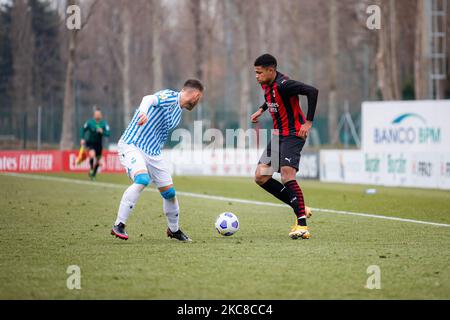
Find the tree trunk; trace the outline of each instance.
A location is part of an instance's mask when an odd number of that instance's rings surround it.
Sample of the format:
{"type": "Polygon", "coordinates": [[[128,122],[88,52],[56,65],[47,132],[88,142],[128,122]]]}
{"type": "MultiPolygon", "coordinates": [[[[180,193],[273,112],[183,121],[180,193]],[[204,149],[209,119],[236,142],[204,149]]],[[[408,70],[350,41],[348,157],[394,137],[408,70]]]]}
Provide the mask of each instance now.
{"type": "Polygon", "coordinates": [[[33,92],[33,80],[34,50],[35,46],[33,33],[31,25],[31,15],[28,9],[27,1],[23,0],[19,0],[14,4],[12,14],[11,37],[13,60],[12,94],[13,100],[13,112],[21,116],[29,113],[34,103],[33,92]]]}
{"type": "MultiPolygon", "coordinates": [[[[202,10],[201,6],[203,1],[197,0],[190,0],[190,8],[194,29],[195,38],[194,39],[194,52],[193,50],[195,69],[194,71],[196,79],[203,80],[203,49],[204,45],[203,41],[202,22],[202,10]]],[[[201,113],[202,106],[201,103],[196,108],[196,119],[199,120],[202,118],[201,113]]]]}
{"type": "Polygon", "coordinates": [[[269,20],[270,22],[270,16],[271,12],[269,12],[269,8],[266,4],[265,0],[263,0],[258,3],[257,2],[257,7],[255,9],[258,13],[259,18],[256,22],[258,26],[258,31],[259,39],[258,44],[259,54],[269,53],[268,46],[269,44],[267,40],[268,22],[269,20]]]}
{"type": "Polygon", "coordinates": [[[382,3],[380,1],[378,3],[382,9],[382,29],[377,31],[378,37],[378,44],[376,61],[378,80],[378,86],[384,100],[397,100],[401,99],[401,90],[399,84],[399,73],[397,51],[397,46],[398,36],[396,16],[395,0],[390,0],[389,5],[389,10],[383,9],[382,3]]]}
{"type": "MultiPolygon", "coordinates": [[[[77,35],[81,30],[73,29],[74,30],[67,30],[69,33],[69,50],[65,81],[65,86],[63,108],[63,113],[62,132],[60,142],[60,150],[72,149],[74,146],[74,126],[75,120],[74,115],[74,84],[76,65],[77,35]]],[[[81,26],[82,29],[86,26],[94,10],[94,8],[98,1],[94,0],[86,15],[85,19],[81,26]]],[[[68,0],[67,6],[75,5],[77,4],[77,0],[68,0]]]]}
{"type": "Polygon", "coordinates": [[[152,30],[152,65],[153,91],[158,91],[162,89],[163,83],[162,55],[161,40],[161,29],[162,25],[160,5],[157,1],[153,0],[152,11],[152,23],[153,21],[152,30]]]}
{"type": "MultiPolygon", "coordinates": [[[[216,21],[217,15],[215,14],[213,18],[206,31],[207,38],[206,45],[206,56],[208,68],[205,70],[206,74],[206,84],[208,87],[208,94],[206,95],[207,105],[210,117],[210,128],[216,128],[216,99],[213,86],[212,88],[213,79],[214,61],[213,49],[214,41],[214,26],[216,21]]],[[[207,2],[207,6],[211,6],[211,2],[207,2]]],[[[206,8],[209,9],[209,7],[206,8]]]]}
{"type": "Polygon", "coordinates": [[[330,52],[329,57],[330,74],[329,75],[329,91],[328,122],[329,140],[332,145],[337,144],[339,139],[339,133],[337,129],[338,121],[337,98],[337,79],[338,57],[338,15],[337,4],[336,0],[330,0],[329,19],[330,23],[329,28],[330,52]]]}
{"type": "Polygon", "coordinates": [[[397,44],[398,42],[397,16],[395,0],[390,0],[389,6],[390,30],[389,34],[390,38],[390,57],[391,61],[390,66],[391,64],[391,80],[393,93],[393,97],[396,101],[401,99],[401,90],[399,82],[398,54],[397,44]]]}
{"type": "Polygon", "coordinates": [[[195,48],[194,52],[195,56],[195,75],[197,79],[202,80],[203,78],[203,65],[202,67],[203,59],[203,46],[202,27],[201,14],[202,16],[201,0],[191,0],[191,12],[193,20],[195,33],[195,48]]]}
{"type": "Polygon", "coordinates": [[[248,129],[250,113],[250,84],[249,63],[248,29],[247,2],[243,1],[234,2],[237,7],[237,9],[239,20],[237,21],[239,42],[238,56],[240,75],[240,91],[239,95],[240,99],[239,107],[239,127],[244,130],[248,129]]]}
{"type": "Polygon", "coordinates": [[[426,23],[424,5],[425,7],[425,0],[417,0],[416,18],[415,39],[414,68],[414,74],[415,98],[419,100],[420,99],[425,99],[427,96],[427,81],[426,52],[427,48],[426,37],[426,23]]]}
{"type": "MultiPolygon", "coordinates": [[[[225,80],[223,83],[223,87],[224,97],[223,101],[225,108],[231,108],[235,102],[234,96],[235,96],[237,88],[236,83],[236,79],[235,68],[233,62],[233,49],[235,40],[234,38],[235,34],[233,31],[233,17],[235,16],[235,12],[234,3],[231,1],[222,1],[220,2],[223,7],[223,31],[225,39],[225,71],[225,80]]],[[[230,121],[229,116],[225,113],[220,125],[223,129],[230,121]]]]}
{"type": "MultiPolygon", "coordinates": [[[[60,141],[60,150],[68,150],[74,148],[74,121],[75,123],[74,114],[74,94],[73,89],[74,85],[75,61],[76,54],[77,40],[77,32],[79,32],[76,29],[72,30],[68,30],[69,34],[69,53],[68,57],[65,81],[65,87],[63,108],[63,112],[62,133],[60,141]]],[[[75,0],[69,0],[67,5],[75,5],[75,0]]]]}
{"type": "Polygon", "coordinates": [[[123,122],[125,127],[127,126],[132,114],[131,96],[130,71],[130,59],[131,51],[130,53],[131,31],[131,21],[129,7],[125,4],[123,9],[122,16],[123,29],[122,40],[123,61],[122,74],[122,87],[124,115],[123,122]]]}

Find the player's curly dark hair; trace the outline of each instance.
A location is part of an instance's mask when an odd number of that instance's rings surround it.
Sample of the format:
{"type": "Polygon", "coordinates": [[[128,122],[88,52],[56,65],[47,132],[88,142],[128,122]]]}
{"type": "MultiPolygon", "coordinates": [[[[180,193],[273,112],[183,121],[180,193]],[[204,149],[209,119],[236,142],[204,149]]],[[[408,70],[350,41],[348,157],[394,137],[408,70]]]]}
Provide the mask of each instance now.
{"type": "Polygon", "coordinates": [[[256,67],[260,66],[265,68],[270,67],[274,67],[276,70],[277,65],[277,61],[275,57],[269,54],[263,54],[256,59],[254,65],[256,67]]]}

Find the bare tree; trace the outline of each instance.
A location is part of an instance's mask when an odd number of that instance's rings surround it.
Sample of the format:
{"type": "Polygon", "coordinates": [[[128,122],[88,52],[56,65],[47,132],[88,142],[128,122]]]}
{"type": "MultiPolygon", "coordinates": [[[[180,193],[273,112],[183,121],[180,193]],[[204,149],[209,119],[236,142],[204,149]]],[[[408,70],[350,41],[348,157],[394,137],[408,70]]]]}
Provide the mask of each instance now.
{"type": "Polygon", "coordinates": [[[151,61],[153,85],[153,91],[161,90],[163,85],[163,65],[162,63],[163,51],[161,39],[162,27],[163,22],[162,19],[162,14],[163,10],[162,5],[156,0],[152,0],[151,14],[152,28],[152,57],[151,61]]]}
{"type": "Polygon", "coordinates": [[[425,0],[418,0],[416,7],[416,17],[415,40],[414,63],[414,75],[415,95],[416,99],[422,99],[426,98],[427,94],[427,83],[426,79],[427,69],[427,60],[426,56],[427,48],[427,32],[425,12],[425,0]]]}
{"type": "Polygon", "coordinates": [[[122,87],[124,118],[124,126],[126,126],[130,118],[132,112],[131,99],[130,69],[131,59],[131,51],[130,44],[132,35],[131,32],[131,18],[130,9],[127,3],[123,3],[121,14],[122,30],[122,37],[121,41],[122,45],[123,61],[119,65],[121,70],[122,78],[122,87]]]}
{"type": "MultiPolygon", "coordinates": [[[[305,36],[302,31],[302,28],[292,28],[292,32],[293,40],[289,45],[291,45],[293,54],[291,57],[291,62],[293,71],[294,71],[293,75],[297,75],[300,70],[300,64],[302,56],[303,39],[305,36]]],[[[294,25],[298,23],[301,12],[303,9],[302,4],[297,2],[284,1],[280,4],[282,5],[283,13],[287,18],[287,23],[290,25],[294,25]]],[[[268,15],[271,12],[267,12],[269,8],[265,7],[265,11],[262,7],[262,14],[268,15]]]]}
{"type": "Polygon", "coordinates": [[[202,27],[202,16],[203,12],[202,8],[202,4],[205,1],[197,0],[190,0],[190,6],[191,14],[193,19],[195,38],[195,77],[202,81],[203,75],[203,49],[204,45],[202,27]]]}
{"type": "Polygon", "coordinates": [[[398,48],[397,46],[399,38],[398,28],[397,13],[396,4],[395,0],[389,0],[389,13],[390,35],[390,49],[391,71],[391,79],[393,90],[394,95],[394,99],[398,100],[401,99],[401,91],[399,83],[399,77],[398,48]]]}
{"type": "Polygon", "coordinates": [[[13,65],[13,90],[14,94],[13,98],[16,111],[20,113],[28,113],[33,103],[33,74],[32,76],[34,61],[33,62],[34,52],[34,39],[31,27],[31,15],[28,9],[28,5],[26,0],[19,0],[15,2],[12,13],[12,26],[11,30],[12,48],[14,56],[13,65]]]}
{"type": "Polygon", "coordinates": [[[217,1],[207,1],[205,10],[209,20],[205,22],[205,40],[206,45],[205,52],[207,64],[205,69],[206,77],[205,81],[208,89],[206,95],[206,105],[207,105],[210,117],[210,128],[216,128],[216,109],[215,89],[213,85],[214,80],[213,73],[215,69],[214,62],[215,55],[213,53],[215,40],[214,38],[216,29],[216,25],[220,11],[214,8],[217,7],[217,1]]]}
{"type": "MultiPolygon", "coordinates": [[[[73,148],[74,142],[74,94],[73,89],[74,85],[75,69],[77,49],[78,34],[87,24],[94,10],[98,0],[93,0],[92,5],[86,10],[87,14],[79,29],[68,30],[69,35],[67,67],[66,71],[65,88],[63,111],[62,133],[60,143],[60,149],[64,150],[73,148]]],[[[77,0],[68,0],[68,6],[79,5],[77,0]]]]}
{"type": "Polygon", "coordinates": [[[248,21],[248,7],[249,1],[238,1],[233,2],[236,7],[238,21],[236,21],[239,42],[238,53],[238,60],[240,80],[239,105],[239,127],[245,130],[248,129],[250,110],[250,84],[249,63],[250,59],[249,54],[249,47],[248,43],[249,41],[248,28],[249,30],[248,21]]]}
{"type": "MultiPolygon", "coordinates": [[[[144,14],[139,12],[144,9],[147,14],[149,10],[154,10],[150,3],[142,3],[142,1],[134,1],[131,5],[129,1],[122,0],[116,0],[113,6],[103,6],[102,10],[107,15],[111,16],[111,25],[104,26],[103,31],[109,52],[119,72],[121,100],[122,121],[122,126],[126,127],[133,112],[133,84],[132,69],[139,70],[139,75],[134,76],[138,79],[145,79],[141,74],[145,74],[145,66],[137,67],[136,61],[144,59],[145,55],[140,55],[140,59],[136,59],[135,47],[142,48],[142,37],[147,36],[145,33],[135,31],[136,27],[135,21],[135,17],[140,15],[144,18],[144,14]]],[[[148,84],[147,90],[150,88],[148,84]]],[[[140,95],[144,94],[140,91],[140,95]]]]}
{"type": "Polygon", "coordinates": [[[382,10],[382,28],[378,32],[378,41],[377,58],[378,86],[380,89],[384,100],[396,100],[400,99],[400,95],[399,76],[397,43],[398,39],[398,34],[396,16],[396,6],[394,0],[390,0],[386,6],[386,1],[382,2],[379,0],[378,3],[382,10]]]}
{"type": "Polygon", "coordinates": [[[330,42],[329,65],[330,69],[329,78],[329,94],[328,117],[328,123],[329,141],[333,144],[337,144],[339,138],[337,127],[338,118],[337,101],[337,83],[338,61],[338,29],[339,25],[338,20],[338,15],[337,0],[330,0],[329,15],[329,38],[330,42]]]}
{"type": "MultiPolygon", "coordinates": [[[[249,108],[256,108],[263,98],[252,76],[252,62],[257,55],[267,52],[279,58],[280,70],[295,79],[312,84],[320,89],[319,104],[329,108],[317,108],[317,119],[327,117],[330,143],[337,143],[338,102],[349,99],[352,111],[357,111],[363,99],[375,99],[380,91],[383,99],[400,99],[402,90],[411,96],[413,81],[417,98],[426,97],[427,43],[423,4],[427,0],[376,0],[383,10],[381,30],[367,30],[367,6],[375,2],[370,0],[278,0],[276,4],[266,0],[194,0],[180,1],[158,0],[116,0],[100,1],[95,10],[95,16],[83,30],[68,31],[64,28],[61,35],[65,72],[65,82],[52,75],[54,82],[50,88],[46,79],[36,79],[36,69],[29,71],[29,66],[36,66],[33,60],[46,55],[38,53],[31,43],[36,42],[25,0],[18,0],[13,2],[16,10],[12,39],[14,51],[14,74],[10,86],[15,87],[17,111],[26,106],[34,106],[39,102],[64,96],[63,130],[60,143],[60,148],[70,148],[74,140],[74,80],[76,72],[78,101],[80,105],[95,104],[111,107],[107,117],[114,115],[114,127],[120,129],[127,124],[133,107],[138,104],[142,96],[165,86],[176,88],[188,77],[197,77],[204,81],[207,89],[201,116],[209,116],[212,126],[224,127],[238,124],[247,129],[249,108]],[[62,91],[49,98],[52,88],[62,91]],[[64,89],[54,83],[64,83],[64,89]]],[[[58,3],[82,5],[84,26],[94,0],[54,0],[58,3]]],[[[190,124],[196,113],[187,113],[183,118],[184,124],[190,124]]]]}

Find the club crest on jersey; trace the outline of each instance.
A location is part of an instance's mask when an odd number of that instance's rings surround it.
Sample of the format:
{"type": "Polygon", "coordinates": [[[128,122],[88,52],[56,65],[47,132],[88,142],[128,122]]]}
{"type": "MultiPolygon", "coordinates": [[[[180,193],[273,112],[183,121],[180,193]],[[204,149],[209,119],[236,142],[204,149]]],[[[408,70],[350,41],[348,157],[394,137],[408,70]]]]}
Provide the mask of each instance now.
{"type": "Polygon", "coordinates": [[[164,93],[159,93],[158,96],[160,100],[164,100],[168,98],[168,95],[167,94],[163,92],[164,93]]]}

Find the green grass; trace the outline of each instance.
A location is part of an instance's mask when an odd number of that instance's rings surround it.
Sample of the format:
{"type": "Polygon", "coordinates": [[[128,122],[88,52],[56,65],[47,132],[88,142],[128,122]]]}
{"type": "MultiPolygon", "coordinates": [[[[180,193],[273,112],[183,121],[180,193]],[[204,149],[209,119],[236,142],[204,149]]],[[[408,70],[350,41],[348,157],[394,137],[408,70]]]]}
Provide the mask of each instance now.
{"type": "MultiPolygon", "coordinates": [[[[0,262],[0,299],[450,299],[450,228],[368,218],[316,212],[309,222],[314,237],[307,241],[291,241],[287,235],[294,216],[289,208],[268,207],[179,196],[182,228],[194,239],[193,243],[179,243],[165,238],[166,222],[162,212],[162,198],[155,192],[144,192],[128,223],[129,241],[120,241],[109,234],[122,193],[129,181],[124,175],[100,175],[97,181],[119,184],[124,188],[110,188],[94,183],[90,186],[0,175],[0,244],[2,255],[0,262]],[[213,226],[216,216],[222,211],[232,211],[240,218],[241,230],[230,238],[218,236],[213,226]],[[78,265],[81,269],[81,290],[68,290],[66,286],[68,265],[78,265]],[[381,270],[381,290],[369,290],[364,287],[369,276],[366,272],[369,265],[378,265],[381,270]]],[[[365,186],[340,185],[306,181],[302,185],[308,205],[314,207],[362,212],[450,224],[450,191],[379,188],[377,195],[365,195],[365,186]]],[[[247,178],[175,177],[176,190],[262,201],[277,202],[247,178]]],[[[87,180],[85,175],[57,175],[74,179],[87,180]]]]}

